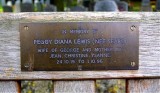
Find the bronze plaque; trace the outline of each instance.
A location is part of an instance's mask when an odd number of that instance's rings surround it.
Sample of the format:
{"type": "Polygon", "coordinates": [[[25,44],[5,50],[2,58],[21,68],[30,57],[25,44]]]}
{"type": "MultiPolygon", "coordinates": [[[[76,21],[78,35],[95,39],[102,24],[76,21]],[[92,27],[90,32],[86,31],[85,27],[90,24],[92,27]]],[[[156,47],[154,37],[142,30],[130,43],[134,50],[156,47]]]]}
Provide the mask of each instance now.
{"type": "Polygon", "coordinates": [[[139,24],[135,22],[56,22],[52,23],[20,23],[20,35],[21,57],[21,70],[24,71],[62,71],[95,70],[134,70],[138,69],[139,53],[139,24]]]}

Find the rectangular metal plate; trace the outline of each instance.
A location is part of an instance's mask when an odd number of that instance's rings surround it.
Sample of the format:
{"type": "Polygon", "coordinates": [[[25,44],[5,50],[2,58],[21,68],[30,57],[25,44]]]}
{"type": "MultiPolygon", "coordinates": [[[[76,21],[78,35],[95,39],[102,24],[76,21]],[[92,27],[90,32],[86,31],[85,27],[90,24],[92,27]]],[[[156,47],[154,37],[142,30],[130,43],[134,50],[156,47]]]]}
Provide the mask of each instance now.
{"type": "Polygon", "coordinates": [[[20,34],[21,56],[21,70],[24,71],[67,71],[90,70],[134,70],[138,69],[139,53],[139,24],[135,22],[57,22],[53,23],[20,23],[20,34]]]}

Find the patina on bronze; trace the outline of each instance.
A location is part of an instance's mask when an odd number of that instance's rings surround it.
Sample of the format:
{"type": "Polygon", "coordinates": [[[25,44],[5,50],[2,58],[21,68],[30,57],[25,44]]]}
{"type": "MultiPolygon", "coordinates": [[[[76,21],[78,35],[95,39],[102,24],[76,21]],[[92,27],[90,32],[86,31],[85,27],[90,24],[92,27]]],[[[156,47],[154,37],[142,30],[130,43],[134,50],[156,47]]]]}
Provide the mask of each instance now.
{"type": "Polygon", "coordinates": [[[134,70],[138,69],[139,53],[139,24],[135,22],[56,22],[52,23],[20,23],[20,36],[21,58],[21,70],[24,71],[76,71],[83,70],[81,71],[92,70],[134,70]]]}

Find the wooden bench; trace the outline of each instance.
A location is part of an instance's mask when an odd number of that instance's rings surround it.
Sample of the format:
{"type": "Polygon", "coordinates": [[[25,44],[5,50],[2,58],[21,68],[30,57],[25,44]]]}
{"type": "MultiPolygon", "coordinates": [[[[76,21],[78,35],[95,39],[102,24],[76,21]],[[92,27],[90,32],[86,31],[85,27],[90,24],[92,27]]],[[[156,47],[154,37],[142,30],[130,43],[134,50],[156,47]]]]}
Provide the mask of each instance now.
{"type": "MultiPolygon", "coordinates": [[[[118,12],[111,12],[105,13],[97,12],[99,13],[94,12],[76,13],[62,13],[18,13],[17,14],[9,13],[0,14],[0,92],[5,93],[18,93],[22,91],[20,85],[21,84],[26,81],[34,81],[33,86],[30,87],[35,87],[36,84],[45,86],[44,82],[52,82],[53,89],[54,93],[93,93],[97,92],[102,80],[107,80],[109,83],[117,81],[114,84],[118,86],[119,82],[124,82],[125,85],[123,86],[124,90],[123,92],[132,93],[160,93],[160,13],[136,12],[138,13],[118,12]],[[117,70],[95,71],[43,71],[23,72],[21,71],[20,52],[20,42],[19,27],[19,23],[28,22],[65,22],[68,21],[92,21],[115,22],[140,22],[139,33],[139,70],[117,70]]],[[[116,93],[119,90],[114,88],[110,90],[110,91],[116,93]]],[[[32,85],[30,84],[30,82],[28,86],[32,85]]]]}

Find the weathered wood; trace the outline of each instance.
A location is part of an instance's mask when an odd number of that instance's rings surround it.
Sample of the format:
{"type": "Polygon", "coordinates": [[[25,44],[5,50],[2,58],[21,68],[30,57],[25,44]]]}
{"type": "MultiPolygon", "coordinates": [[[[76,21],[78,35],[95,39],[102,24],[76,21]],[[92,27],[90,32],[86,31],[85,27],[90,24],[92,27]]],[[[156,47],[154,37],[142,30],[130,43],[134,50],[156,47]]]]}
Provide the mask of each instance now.
{"type": "Polygon", "coordinates": [[[54,79],[75,79],[108,78],[139,78],[137,77],[144,78],[148,77],[152,78],[156,78],[160,77],[160,57],[159,59],[160,51],[160,13],[111,13],[113,12],[107,13],[90,13],[84,12],[86,13],[31,13],[7,14],[0,14],[0,63],[1,61],[0,68],[0,79],[54,79]],[[20,49],[19,28],[19,23],[24,22],[58,22],[60,21],[62,22],[67,21],[101,21],[114,22],[118,21],[129,22],[127,21],[136,22],[140,22],[140,34],[139,38],[140,43],[139,52],[139,70],[115,70],[109,71],[111,70],[103,71],[52,71],[46,72],[48,71],[28,72],[22,72],[20,68],[21,68],[20,55],[20,49]]]}
{"type": "Polygon", "coordinates": [[[53,82],[50,80],[47,80],[43,81],[21,81],[21,93],[53,93],[53,82]]]}
{"type": "Polygon", "coordinates": [[[0,81],[0,93],[20,93],[20,89],[18,83],[14,81],[0,81]]]}
{"type": "Polygon", "coordinates": [[[134,79],[136,80],[129,80],[128,83],[128,92],[126,93],[160,93],[160,79],[136,79],[138,80],[134,79]]]}
{"type": "Polygon", "coordinates": [[[126,93],[126,80],[124,79],[109,79],[105,80],[96,80],[96,93],[126,93]]]}
{"type": "Polygon", "coordinates": [[[95,82],[91,80],[92,81],[54,81],[54,93],[95,93],[95,82]]]}

